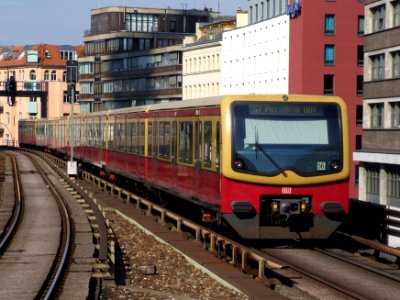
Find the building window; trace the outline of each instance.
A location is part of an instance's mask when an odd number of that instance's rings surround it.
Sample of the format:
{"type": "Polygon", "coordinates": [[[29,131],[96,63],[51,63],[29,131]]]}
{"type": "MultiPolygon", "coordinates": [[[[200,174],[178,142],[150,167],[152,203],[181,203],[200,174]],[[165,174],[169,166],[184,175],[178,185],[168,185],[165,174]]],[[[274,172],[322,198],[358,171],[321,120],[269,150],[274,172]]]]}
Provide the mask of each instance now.
{"type": "Polygon", "coordinates": [[[364,64],[364,56],[363,45],[358,45],[357,48],[357,66],[363,66],[364,64]]]}
{"type": "Polygon", "coordinates": [[[31,70],[30,73],[30,77],[29,75],[30,80],[36,80],[36,74],[35,70],[31,70]]]}
{"type": "Polygon", "coordinates": [[[385,62],[385,58],[384,54],[381,54],[377,55],[371,56],[372,76],[372,80],[379,80],[384,79],[385,62]]]}
{"type": "Polygon", "coordinates": [[[400,51],[396,51],[391,53],[392,57],[392,76],[393,78],[397,78],[400,77],[400,51]]]}
{"type": "Polygon", "coordinates": [[[255,21],[258,22],[259,20],[259,19],[258,4],[255,4],[255,21]]]}
{"type": "Polygon", "coordinates": [[[335,15],[325,15],[325,34],[328,35],[334,35],[335,33],[335,15]]]}
{"type": "Polygon", "coordinates": [[[400,102],[392,102],[391,105],[391,127],[394,128],[399,128],[400,126],[400,102]]]}
{"type": "Polygon", "coordinates": [[[261,20],[264,20],[264,2],[261,2],[261,20]]]}
{"type": "Polygon", "coordinates": [[[334,93],[334,75],[329,74],[325,74],[324,77],[324,95],[333,95],[334,93]]]}
{"type": "Polygon", "coordinates": [[[335,46],[333,45],[325,45],[325,49],[324,60],[325,65],[333,65],[334,63],[334,52],[335,46]]]}
{"type": "Polygon", "coordinates": [[[357,96],[363,96],[363,75],[357,75],[357,96]]]}
{"type": "Polygon", "coordinates": [[[176,32],[177,28],[176,26],[177,22],[176,20],[171,20],[170,23],[170,32],[176,32]]]}
{"type": "Polygon", "coordinates": [[[361,105],[357,105],[356,108],[356,125],[357,127],[361,127],[363,123],[363,106],[361,105]]]}
{"type": "Polygon", "coordinates": [[[367,194],[379,196],[379,174],[380,170],[378,166],[367,166],[366,171],[366,186],[367,194]]]}
{"type": "Polygon", "coordinates": [[[356,135],[356,150],[358,150],[362,149],[362,135],[356,135]]]}
{"type": "Polygon", "coordinates": [[[44,73],[44,79],[45,81],[49,81],[50,79],[50,75],[48,70],[47,69],[44,73]]]}
{"type": "Polygon", "coordinates": [[[363,35],[364,33],[364,16],[358,16],[358,35],[363,35]]]}
{"type": "Polygon", "coordinates": [[[376,7],[371,8],[372,18],[372,28],[373,32],[379,31],[385,29],[385,5],[381,5],[376,7]]]}
{"type": "Polygon", "coordinates": [[[384,104],[382,103],[374,103],[369,105],[370,106],[371,114],[371,128],[383,128],[383,124],[384,108],[384,104]]]}
{"type": "Polygon", "coordinates": [[[387,196],[393,198],[400,198],[400,168],[398,167],[387,167],[387,196]]]}
{"type": "Polygon", "coordinates": [[[52,81],[56,81],[57,80],[57,76],[56,71],[52,71],[51,74],[51,79],[52,81]]]}
{"type": "Polygon", "coordinates": [[[125,16],[125,27],[126,31],[138,31],[153,32],[157,32],[158,30],[159,22],[159,18],[157,15],[153,15],[139,14],[135,13],[131,14],[127,13],[125,16]]]}
{"type": "Polygon", "coordinates": [[[398,26],[400,26],[400,0],[395,0],[397,1],[392,1],[393,9],[393,27],[398,26]]]}

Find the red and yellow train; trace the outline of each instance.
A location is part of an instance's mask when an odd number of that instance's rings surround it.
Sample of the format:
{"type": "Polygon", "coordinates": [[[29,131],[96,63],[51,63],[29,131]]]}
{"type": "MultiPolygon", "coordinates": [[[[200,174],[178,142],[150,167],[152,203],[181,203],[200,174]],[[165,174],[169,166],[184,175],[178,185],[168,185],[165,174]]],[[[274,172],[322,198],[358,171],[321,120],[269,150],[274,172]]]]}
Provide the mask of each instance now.
{"type": "Polygon", "coordinates": [[[205,98],[85,114],[74,116],[72,125],[70,118],[25,120],[19,122],[19,146],[47,149],[57,154],[68,155],[72,144],[74,157],[82,168],[95,168],[112,174],[119,180],[129,181],[160,194],[175,196],[176,201],[199,208],[204,218],[219,225],[225,225],[245,239],[282,239],[293,238],[326,239],[335,231],[348,211],[349,145],[347,107],[339,97],[300,95],[237,95],[205,98]]]}

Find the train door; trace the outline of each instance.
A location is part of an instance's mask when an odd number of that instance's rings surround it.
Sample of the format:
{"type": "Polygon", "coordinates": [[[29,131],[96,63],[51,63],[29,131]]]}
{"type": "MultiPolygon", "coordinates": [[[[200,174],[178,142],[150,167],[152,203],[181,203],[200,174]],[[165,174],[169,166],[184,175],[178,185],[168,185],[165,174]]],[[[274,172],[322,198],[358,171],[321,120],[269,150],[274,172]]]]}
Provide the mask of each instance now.
{"type": "Polygon", "coordinates": [[[219,164],[220,156],[220,144],[221,140],[220,133],[219,116],[207,116],[201,119],[201,129],[198,134],[198,164],[196,176],[198,179],[197,183],[198,185],[198,196],[212,203],[217,203],[220,198],[219,164]]]}
{"type": "Polygon", "coordinates": [[[171,179],[172,185],[176,190],[177,184],[176,182],[177,178],[177,132],[178,124],[175,120],[173,123],[172,121],[171,136],[171,179]]]}
{"type": "Polygon", "coordinates": [[[126,127],[127,125],[126,132],[127,130],[126,151],[127,154],[126,159],[126,169],[127,173],[136,176],[137,172],[137,150],[138,138],[137,119],[134,118],[134,115],[128,115],[126,119],[126,127]]]}
{"type": "Polygon", "coordinates": [[[196,126],[198,119],[197,117],[183,117],[178,120],[177,125],[177,146],[176,151],[177,162],[175,166],[176,170],[175,175],[176,175],[175,182],[178,190],[185,194],[190,195],[194,195],[197,187],[195,172],[196,160],[195,154],[196,126]]]}
{"type": "MultiPolygon", "coordinates": [[[[155,175],[155,179],[157,183],[166,187],[170,188],[174,186],[175,170],[176,160],[175,162],[173,151],[173,144],[174,144],[172,136],[173,136],[173,123],[171,118],[159,118],[157,121],[157,141],[157,150],[156,155],[157,155],[155,175]]],[[[176,129],[176,122],[175,127],[176,129]]]]}
{"type": "Polygon", "coordinates": [[[125,115],[122,114],[117,116],[114,128],[115,152],[114,150],[115,155],[114,159],[113,159],[115,167],[115,168],[124,172],[126,171],[126,121],[124,117],[125,115]]]}
{"type": "Polygon", "coordinates": [[[107,114],[103,119],[104,123],[104,127],[103,128],[105,145],[102,148],[103,151],[101,159],[102,163],[104,164],[106,168],[113,167],[115,166],[115,155],[116,157],[115,148],[115,135],[114,137],[115,130],[114,132],[115,124],[115,116],[109,116],[108,113],[107,114]]]}
{"type": "Polygon", "coordinates": [[[103,135],[104,135],[103,130],[105,126],[104,125],[100,116],[96,117],[93,117],[93,144],[91,148],[93,149],[93,160],[96,164],[100,164],[101,160],[102,149],[105,145],[105,143],[103,135]]]}

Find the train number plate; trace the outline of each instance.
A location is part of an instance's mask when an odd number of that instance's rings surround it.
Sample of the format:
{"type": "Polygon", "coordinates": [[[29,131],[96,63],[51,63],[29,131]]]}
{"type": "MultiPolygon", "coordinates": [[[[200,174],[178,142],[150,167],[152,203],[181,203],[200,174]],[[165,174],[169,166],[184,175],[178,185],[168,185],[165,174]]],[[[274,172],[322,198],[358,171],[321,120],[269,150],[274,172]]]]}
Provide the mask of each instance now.
{"type": "Polygon", "coordinates": [[[292,188],[290,187],[282,187],[282,194],[291,194],[292,192],[292,188]]]}

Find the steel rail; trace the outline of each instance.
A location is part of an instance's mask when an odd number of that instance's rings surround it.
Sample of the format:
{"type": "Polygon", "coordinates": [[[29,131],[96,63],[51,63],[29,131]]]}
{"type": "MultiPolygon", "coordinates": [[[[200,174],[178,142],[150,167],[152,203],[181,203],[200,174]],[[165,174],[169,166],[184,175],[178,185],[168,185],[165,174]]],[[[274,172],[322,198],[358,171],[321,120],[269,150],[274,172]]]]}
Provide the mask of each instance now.
{"type": "Polygon", "coordinates": [[[63,278],[63,273],[67,266],[69,256],[72,246],[72,226],[71,217],[65,202],[62,197],[46,174],[42,167],[40,165],[38,161],[32,158],[32,154],[29,154],[29,156],[43,178],[57,202],[60,212],[62,220],[62,236],[59,249],[56,258],[53,263],[52,270],[39,292],[40,297],[44,299],[54,299],[60,284],[63,278]]]}
{"type": "Polygon", "coordinates": [[[388,273],[372,267],[366,265],[358,262],[352,261],[349,259],[340,256],[325,250],[318,248],[314,248],[312,249],[316,251],[324,254],[334,258],[353,265],[373,273],[395,281],[400,283],[400,277],[392,275],[393,274],[388,273]]]}
{"type": "Polygon", "coordinates": [[[18,164],[15,156],[10,153],[5,152],[11,159],[12,163],[12,167],[14,188],[14,196],[16,201],[13,210],[12,217],[5,227],[4,233],[0,237],[0,255],[4,255],[3,254],[13,235],[16,231],[23,214],[23,201],[24,203],[23,190],[21,180],[18,169],[18,164]]]}

